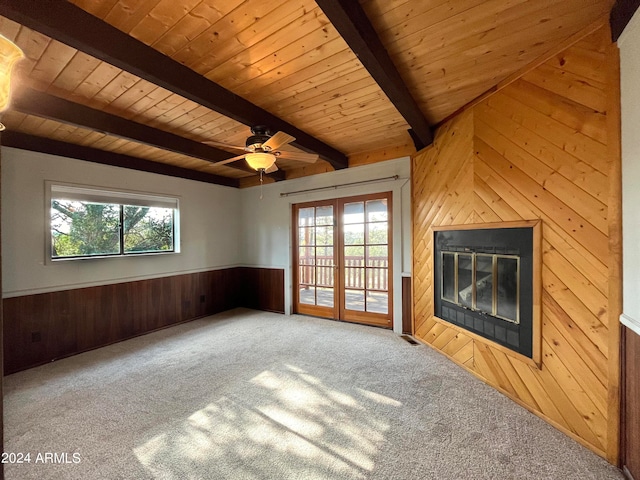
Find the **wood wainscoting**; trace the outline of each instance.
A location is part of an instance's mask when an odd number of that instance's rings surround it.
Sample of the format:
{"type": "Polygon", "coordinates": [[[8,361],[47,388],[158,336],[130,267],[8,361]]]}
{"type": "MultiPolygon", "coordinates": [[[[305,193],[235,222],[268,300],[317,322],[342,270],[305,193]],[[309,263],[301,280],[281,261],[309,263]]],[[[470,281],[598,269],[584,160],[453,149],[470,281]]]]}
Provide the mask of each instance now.
{"type": "Polygon", "coordinates": [[[234,267],[225,269],[84,288],[7,298],[3,301],[4,333],[4,373],[8,374],[191,320],[238,307],[284,312],[284,271],[279,269],[249,268],[234,267]]]}
{"type": "Polygon", "coordinates": [[[603,27],[531,70],[518,79],[439,128],[434,145],[412,158],[414,335],[602,456],[616,464],[619,460],[619,397],[620,231],[619,77],[617,47],[611,43],[609,28],[603,27]],[[489,223],[542,219],[542,361],[539,368],[495,347],[493,343],[463,333],[434,316],[433,263],[433,226],[489,223]]]}
{"type": "Polygon", "coordinates": [[[279,313],[284,313],[284,269],[241,267],[239,269],[241,281],[238,293],[241,298],[240,300],[241,306],[254,309],[279,313]]]}
{"type": "Polygon", "coordinates": [[[623,350],[623,417],[625,421],[622,433],[622,462],[626,475],[635,480],[640,480],[640,336],[626,327],[622,327],[623,331],[622,340],[624,345],[623,350]]]}

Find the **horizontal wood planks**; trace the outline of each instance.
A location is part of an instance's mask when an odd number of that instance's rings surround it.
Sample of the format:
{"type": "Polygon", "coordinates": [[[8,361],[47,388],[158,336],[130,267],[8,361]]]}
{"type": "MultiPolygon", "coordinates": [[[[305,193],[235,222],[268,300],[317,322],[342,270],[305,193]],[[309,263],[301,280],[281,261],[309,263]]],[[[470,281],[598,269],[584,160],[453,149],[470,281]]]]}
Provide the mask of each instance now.
{"type": "Polygon", "coordinates": [[[413,298],[415,335],[592,449],[615,462],[618,440],[614,426],[618,421],[616,407],[617,381],[611,367],[619,360],[614,328],[618,325],[615,301],[610,298],[611,284],[621,280],[610,275],[616,265],[617,244],[610,239],[612,228],[620,220],[615,205],[620,192],[610,190],[618,174],[613,167],[620,159],[609,146],[620,140],[607,111],[617,74],[606,60],[618,52],[611,43],[605,26],[440,127],[433,147],[417,154],[412,162],[414,280],[413,298]],[[513,221],[542,219],[542,362],[541,369],[476,336],[467,335],[433,316],[433,263],[432,252],[433,226],[513,221]]]}
{"type": "Polygon", "coordinates": [[[4,329],[4,373],[9,374],[41,364],[173,325],[240,306],[284,313],[284,270],[240,267],[145,280],[8,298],[3,301],[4,329]]]}

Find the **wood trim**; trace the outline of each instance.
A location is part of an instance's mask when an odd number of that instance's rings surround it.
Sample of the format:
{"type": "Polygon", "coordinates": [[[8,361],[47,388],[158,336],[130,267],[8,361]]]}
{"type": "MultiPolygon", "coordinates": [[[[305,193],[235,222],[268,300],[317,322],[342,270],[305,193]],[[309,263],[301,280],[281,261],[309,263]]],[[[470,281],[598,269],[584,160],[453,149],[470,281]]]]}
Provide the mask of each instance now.
{"type": "Polygon", "coordinates": [[[355,54],[399,112],[411,127],[412,137],[417,139],[421,149],[433,143],[433,136],[430,125],[402,78],[361,6],[359,2],[350,0],[318,0],[317,3],[355,54]]]}
{"type": "MultiPolygon", "coordinates": [[[[387,314],[380,314],[368,312],[361,312],[347,311],[345,303],[345,295],[340,295],[340,319],[352,322],[378,326],[385,328],[393,328],[393,234],[393,192],[389,191],[370,194],[347,197],[342,197],[337,199],[338,205],[338,216],[342,217],[344,209],[344,205],[348,203],[380,199],[385,198],[388,203],[388,266],[388,310],[387,314]]],[[[344,276],[344,256],[343,231],[342,233],[343,224],[339,220],[338,225],[338,255],[340,268],[338,276],[341,280],[344,276]]],[[[344,286],[341,286],[341,293],[345,290],[344,286]]]]}
{"type": "Polygon", "coordinates": [[[631,20],[633,16],[640,6],[640,0],[617,0],[611,11],[609,20],[610,24],[612,41],[617,42],[628,24],[631,20]]]}
{"type": "Polygon", "coordinates": [[[532,307],[533,309],[532,315],[533,327],[532,333],[533,337],[532,350],[532,359],[538,368],[542,369],[542,263],[542,221],[533,221],[533,289],[532,295],[533,301],[532,307]]]}
{"type": "MultiPolygon", "coordinates": [[[[2,379],[4,370],[4,353],[3,346],[4,342],[3,333],[4,325],[2,289],[2,252],[1,243],[2,236],[1,219],[2,215],[1,200],[0,202],[0,452],[4,452],[4,442],[3,401],[3,383],[2,379]]],[[[2,133],[0,133],[0,199],[1,197],[1,163],[1,154],[4,137],[2,133]]],[[[4,480],[4,465],[3,462],[0,466],[0,480],[4,480]]]]}
{"type": "Polygon", "coordinates": [[[337,218],[338,212],[336,199],[318,201],[298,203],[292,205],[292,269],[293,307],[294,312],[324,318],[339,319],[338,295],[341,287],[341,279],[339,273],[338,244],[339,232],[338,234],[337,218]],[[325,307],[314,305],[308,305],[300,303],[298,284],[299,280],[299,269],[298,226],[298,213],[300,209],[321,206],[332,206],[334,213],[334,236],[333,241],[335,269],[334,267],[334,307],[325,307]]]}
{"type": "Polygon", "coordinates": [[[521,221],[499,222],[465,224],[432,226],[431,228],[433,232],[439,231],[462,230],[496,229],[499,228],[535,228],[533,229],[539,228],[540,220],[525,220],[521,221]]]}
{"type": "MultiPolygon", "coordinates": [[[[136,142],[196,158],[210,162],[214,164],[230,158],[235,155],[220,149],[136,122],[102,111],[91,108],[65,99],[27,88],[22,88],[14,98],[12,104],[12,108],[21,112],[79,127],[92,129],[136,142]]],[[[256,172],[242,161],[226,165],[232,168],[254,174],[256,172]]],[[[284,180],[284,174],[281,170],[269,175],[278,180],[284,180]]]]}
{"type": "Polygon", "coordinates": [[[238,180],[204,172],[151,161],[83,146],[12,131],[4,131],[2,141],[4,146],[76,159],[96,163],[169,176],[237,188],[239,184],[238,180]]]}
{"type": "Polygon", "coordinates": [[[620,415],[621,409],[620,405],[621,397],[620,386],[621,366],[620,355],[621,348],[620,337],[621,327],[619,320],[623,307],[622,282],[622,178],[620,80],[620,59],[618,45],[610,44],[607,49],[606,56],[607,71],[610,76],[607,92],[607,142],[610,166],[609,177],[608,220],[609,253],[608,270],[608,322],[609,332],[608,405],[609,410],[607,436],[608,436],[607,459],[610,463],[619,466],[621,461],[620,449],[621,421],[620,415]]]}
{"type": "Polygon", "coordinates": [[[297,138],[293,145],[306,151],[315,153],[332,164],[335,169],[348,168],[347,157],[339,151],[261,108],[238,96],[176,61],[101,20],[69,2],[43,2],[39,0],[4,0],[0,5],[0,15],[10,19],[153,83],[246,125],[267,125],[273,130],[282,130],[297,138]]]}

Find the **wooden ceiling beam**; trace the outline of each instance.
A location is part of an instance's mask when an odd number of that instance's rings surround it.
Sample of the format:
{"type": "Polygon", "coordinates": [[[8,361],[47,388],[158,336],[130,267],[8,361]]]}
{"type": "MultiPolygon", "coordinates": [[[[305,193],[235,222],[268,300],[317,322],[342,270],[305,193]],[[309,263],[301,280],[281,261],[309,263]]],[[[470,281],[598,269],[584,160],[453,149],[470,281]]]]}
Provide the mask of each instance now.
{"type": "Polygon", "coordinates": [[[66,1],[16,0],[1,0],[0,11],[1,15],[124,70],[224,115],[248,126],[265,125],[274,131],[281,130],[297,138],[293,145],[309,153],[315,153],[328,162],[336,169],[348,168],[348,159],[343,153],[257,106],[225,89],[178,62],[170,58],[74,5],[66,1]]]}
{"type": "Polygon", "coordinates": [[[3,132],[0,137],[2,146],[12,147],[37,152],[82,160],[107,165],[198,181],[237,188],[239,187],[239,180],[166,164],[92,148],[8,130],[3,132]]]}
{"type": "MultiPolygon", "coordinates": [[[[225,160],[236,155],[220,149],[133,121],[42,92],[26,88],[17,91],[11,105],[12,109],[28,114],[53,120],[79,127],[95,130],[136,142],[215,163],[225,160]]],[[[237,165],[228,163],[228,167],[255,174],[254,170],[243,162],[238,162],[237,165]]],[[[280,171],[270,174],[276,181],[285,179],[285,174],[280,171]]]]}
{"type": "Polygon", "coordinates": [[[613,42],[617,42],[620,36],[635,13],[640,7],[640,0],[617,0],[612,9],[610,15],[610,23],[613,42]]]}
{"type": "Polygon", "coordinates": [[[368,71],[410,126],[410,133],[418,150],[429,145],[433,142],[433,134],[430,125],[403,80],[363,9],[358,1],[350,0],[316,0],[319,6],[368,71]]]}

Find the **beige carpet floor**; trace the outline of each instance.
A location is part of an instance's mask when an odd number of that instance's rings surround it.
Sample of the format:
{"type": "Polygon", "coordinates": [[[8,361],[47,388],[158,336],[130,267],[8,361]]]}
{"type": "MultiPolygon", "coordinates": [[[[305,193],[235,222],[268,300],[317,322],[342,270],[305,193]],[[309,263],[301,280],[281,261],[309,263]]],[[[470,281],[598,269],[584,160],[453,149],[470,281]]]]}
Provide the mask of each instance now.
{"type": "Polygon", "coordinates": [[[30,455],[30,463],[5,465],[7,480],[115,479],[427,479],[622,479],[617,469],[426,346],[413,346],[387,330],[298,316],[288,316],[236,309],[5,377],[5,451],[30,455]]]}

